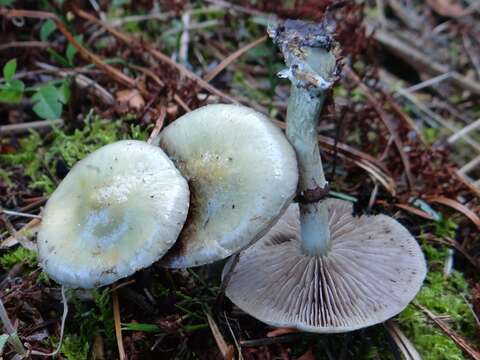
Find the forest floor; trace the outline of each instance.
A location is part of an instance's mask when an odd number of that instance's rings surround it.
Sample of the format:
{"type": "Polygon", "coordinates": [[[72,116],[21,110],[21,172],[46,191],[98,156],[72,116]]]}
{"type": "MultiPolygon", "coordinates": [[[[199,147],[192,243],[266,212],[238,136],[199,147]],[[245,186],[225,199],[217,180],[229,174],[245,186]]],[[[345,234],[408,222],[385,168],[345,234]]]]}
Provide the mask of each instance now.
{"type": "MultiPolygon", "coordinates": [[[[50,353],[60,345],[58,358],[73,359],[372,359],[480,359],[480,260],[480,4],[473,0],[394,0],[360,1],[308,0],[240,0],[233,3],[221,0],[61,1],[57,0],[27,1],[0,0],[0,157],[0,298],[22,342],[31,350],[50,353]],[[384,213],[396,218],[416,236],[428,260],[428,274],[421,292],[403,312],[388,322],[350,333],[330,335],[309,334],[271,328],[240,311],[222,296],[220,278],[223,262],[186,270],[168,270],[154,265],[108,287],[91,290],[67,290],[69,313],[62,327],[63,304],[60,286],[48,278],[36,263],[35,238],[45,202],[74,163],[101,146],[122,139],[145,139],[183,114],[208,103],[240,103],[266,114],[281,126],[284,120],[290,84],[276,75],[284,66],[278,50],[266,36],[267,25],[285,17],[320,21],[326,15],[336,27],[335,37],[338,42],[340,71],[321,118],[319,139],[332,196],[353,201],[356,213],[384,213]]],[[[0,334],[0,357],[11,359],[17,355],[5,336],[0,334]]]]}

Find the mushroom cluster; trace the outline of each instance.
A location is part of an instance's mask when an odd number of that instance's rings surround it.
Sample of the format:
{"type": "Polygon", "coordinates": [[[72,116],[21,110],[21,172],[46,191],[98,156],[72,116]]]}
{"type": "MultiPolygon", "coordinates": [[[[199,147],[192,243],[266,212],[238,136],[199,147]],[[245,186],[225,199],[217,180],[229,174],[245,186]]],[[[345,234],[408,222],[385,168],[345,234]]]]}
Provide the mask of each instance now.
{"type": "Polygon", "coordinates": [[[38,237],[39,262],[49,276],[60,283],[72,287],[90,288],[109,284],[161,259],[165,267],[188,267],[202,265],[223,259],[246,247],[265,234],[286,209],[295,195],[298,181],[298,174],[295,152],[282,132],[265,116],[249,108],[233,105],[209,105],[186,114],[164,129],[155,141],[160,147],[139,141],[121,141],[102,147],[76,164],[51,196],[44,210],[42,225],[38,237]]]}
{"type": "Polygon", "coordinates": [[[426,263],[420,247],[412,235],[398,221],[384,215],[354,217],[351,203],[342,200],[328,199],[328,184],[325,179],[318,146],[316,127],[324,98],[335,72],[335,58],[331,51],[333,42],[324,24],[315,24],[288,20],[268,32],[281,49],[288,68],[279,74],[292,81],[291,94],[287,109],[287,136],[296,151],[299,167],[299,189],[298,204],[292,204],[277,224],[260,240],[240,254],[236,261],[229,260],[222,276],[230,275],[225,294],[241,309],[267,324],[320,333],[332,333],[350,331],[382,322],[402,311],[419,291],[426,274],[426,263]]]}
{"type": "Polygon", "coordinates": [[[413,298],[420,288],[426,273],[425,259],[417,242],[398,221],[383,215],[354,217],[350,203],[329,198],[318,145],[316,128],[326,91],[332,86],[337,61],[332,53],[333,41],[324,25],[289,20],[268,31],[281,49],[288,68],[279,74],[291,80],[292,90],[288,105],[286,136],[265,116],[249,108],[235,105],[208,105],[184,115],[165,128],[151,144],[133,140],[120,141],[100,148],[75,165],[47,202],[38,239],[39,260],[46,273],[60,283],[72,287],[90,288],[110,284],[158,261],[167,268],[183,268],[208,264],[238,253],[238,257],[227,262],[223,274],[227,296],[240,308],[265,323],[314,332],[334,332],[349,331],[381,322],[399,313],[413,298]]]}

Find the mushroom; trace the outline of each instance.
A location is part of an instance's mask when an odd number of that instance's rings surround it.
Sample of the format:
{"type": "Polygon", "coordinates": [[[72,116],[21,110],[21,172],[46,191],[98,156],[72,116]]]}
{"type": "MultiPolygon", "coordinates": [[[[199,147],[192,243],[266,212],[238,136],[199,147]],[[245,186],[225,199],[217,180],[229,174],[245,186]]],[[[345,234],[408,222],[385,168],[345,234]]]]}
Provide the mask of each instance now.
{"type": "Polygon", "coordinates": [[[156,141],[172,159],[182,174],[188,179],[191,193],[191,203],[187,222],[174,246],[161,261],[163,265],[173,268],[183,268],[211,263],[223,259],[244,248],[265,234],[286,209],[296,192],[298,180],[298,170],[295,152],[282,132],[265,116],[249,108],[236,105],[216,104],[203,107],[182,116],[163,130],[156,141]]]}
{"type": "MultiPolygon", "coordinates": [[[[303,331],[322,333],[332,333],[349,331],[380,323],[402,311],[414,297],[419,290],[426,274],[425,260],[417,242],[403,226],[393,219],[384,215],[353,217],[351,202],[328,198],[324,203],[329,213],[330,246],[326,254],[314,256],[307,253],[302,245],[298,204],[293,204],[276,224],[263,238],[241,253],[237,264],[233,270],[225,294],[241,309],[258,319],[273,326],[298,328],[303,331]]],[[[224,270],[224,277],[233,265],[231,259],[224,270]]]]}
{"type": "Polygon", "coordinates": [[[270,30],[270,34],[281,49],[289,68],[280,73],[292,81],[292,91],[287,110],[287,137],[295,148],[299,165],[299,189],[298,204],[293,204],[275,226],[259,241],[239,254],[237,263],[230,261],[224,269],[223,278],[229,280],[226,285],[226,294],[237,306],[258,319],[273,326],[291,327],[310,332],[329,333],[348,331],[379,323],[395,315],[405,308],[419,290],[426,275],[426,265],[423,253],[413,236],[397,221],[384,215],[353,217],[351,204],[346,201],[327,199],[328,189],[321,162],[316,129],[325,93],[332,84],[331,78],[335,72],[335,57],[331,52],[332,40],[324,24],[316,24],[288,20],[270,30]]]}
{"type": "Polygon", "coordinates": [[[44,210],[42,223],[38,238],[38,249],[40,263],[48,275],[56,281],[67,286],[89,288],[109,284],[153,263],[164,255],[175,242],[186,219],[189,205],[189,193],[188,184],[165,153],[158,147],[139,141],[125,140],[107,145],[93,152],[74,166],[50,197],[44,210]]]}

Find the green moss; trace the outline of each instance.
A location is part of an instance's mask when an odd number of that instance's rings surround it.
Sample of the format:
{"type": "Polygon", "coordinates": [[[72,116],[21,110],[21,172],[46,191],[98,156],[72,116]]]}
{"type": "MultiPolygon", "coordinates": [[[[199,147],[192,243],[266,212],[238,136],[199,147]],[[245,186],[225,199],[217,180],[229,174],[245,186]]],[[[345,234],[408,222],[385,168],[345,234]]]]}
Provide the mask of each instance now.
{"type": "Polygon", "coordinates": [[[94,341],[94,337],[98,334],[104,339],[106,348],[115,348],[115,343],[114,322],[110,290],[107,288],[94,290],[90,291],[94,301],[94,305],[76,299],[74,290],[69,291],[69,301],[72,305],[70,310],[74,320],[67,322],[66,336],[61,348],[62,353],[68,360],[87,359],[94,341]]]}
{"type": "MultiPolygon", "coordinates": [[[[79,160],[100,147],[118,140],[131,138],[143,140],[147,139],[147,133],[135,125],[128,124],[128,119],[123,119],[110,122],[94,117],[92,121],[87,121],[83,129],[77,129],[72,133],[68,133],[61,129],[54,129],[51,140],[45,140],[37,133],[33,132],[28,136],[20,140],[20,147],[16,153],[10,154],[0,154],[0,166],[4,169],[18,167],[31,179],[30,187],[47,194],[51,193],[55,189],[57,180],[55,174],[57,165],[61,160],[69,169],[79,160]]],[[[4,179],[9,179],[7,169],[0,175],[4,179]]]]}
{"type": "Polygon", "coordinates": [[[37,262],[37,257],[35,251],[28,250],[22,247],[18,247],[12,250],[11,250],[5,254],[0,257],[0,267],[5,270],[7,270],[11,268],[15,265],[21,262],[25,263],[27,266],[32,268],[36,266],[37,262]]]}
{"type": "Polygon", "coordinates": [[[88,358],[89,348],[89,343],[85,343],[82,339],[73,335],[69,335],[64,338],[61,348],[61,352],[66,359],[71,360],[84,360],[88,358]]]}
{"type": "MultiPolygon", "coordinates": [[[[470,341],[476,342],[476,323],[466,299],[470,296],[467,282],[459,271],[455,271],[446,279],[443,274],[443,268],[447,254],[447,247],[437,248],[425,243],[423,248],[428,260],[429,270],[424,286],[416,298],[415,302],[426,307],[436,315],[441,316],[448,316],[450,320],[448,324],[453,330],[470,341]]],[[[402,328],[425,360],[453,360],[465,358],[460,348],[434,324],[428,320],[421,310],[412,303],[399,315],[398,319],[402,328]]]]}

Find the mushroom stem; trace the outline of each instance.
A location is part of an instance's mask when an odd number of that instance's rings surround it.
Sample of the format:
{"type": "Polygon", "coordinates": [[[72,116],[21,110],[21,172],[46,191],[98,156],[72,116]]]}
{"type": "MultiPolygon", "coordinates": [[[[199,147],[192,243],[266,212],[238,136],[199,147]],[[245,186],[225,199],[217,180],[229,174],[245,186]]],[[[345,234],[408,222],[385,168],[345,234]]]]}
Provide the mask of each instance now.
{"type": "Polygon", "coordinates": [[[331,50],[333,42],[325,23],[314,24],[295,20],[288,20],[269,30],[269,34],[279,46],[283,54],[287,68],[279,73],[279,77],[288,77],[292,84],[291,93],[287,109],[287,136],[296,151],[297,158],[299,165],[299,201],[302,242],[304,253],[314,256],[320,256],[326,254],[330,247],[330,235],[328,223],[328,208],[322,203],[328,192],[328,184],[325,178],[317,138],[317,127],[320,114],[326,93],[332,84],[330,80],[334,75],[336,67],[336,60],[331,50]]]}
{"type": "Polygon", "coordinates": [[[312,255],[323,255],[329,250],[330,236],[328,224],[328,209],[322,205],[322,200],[317,201],[309,199],[308,193],[326,192],[328,188],[328,183],[325,178],[317,138],[317,132],[318,116],[322,107],[324,95],[312,98],[308,91],[302,88],[292,85],[287,111],[287,126],[286,133],[289,140],[295,149],[299,166],[299,186],[300,200],[299,207],[300,211],[301,233],[303,241],[303,247],[305,252],[312,255]]]}

